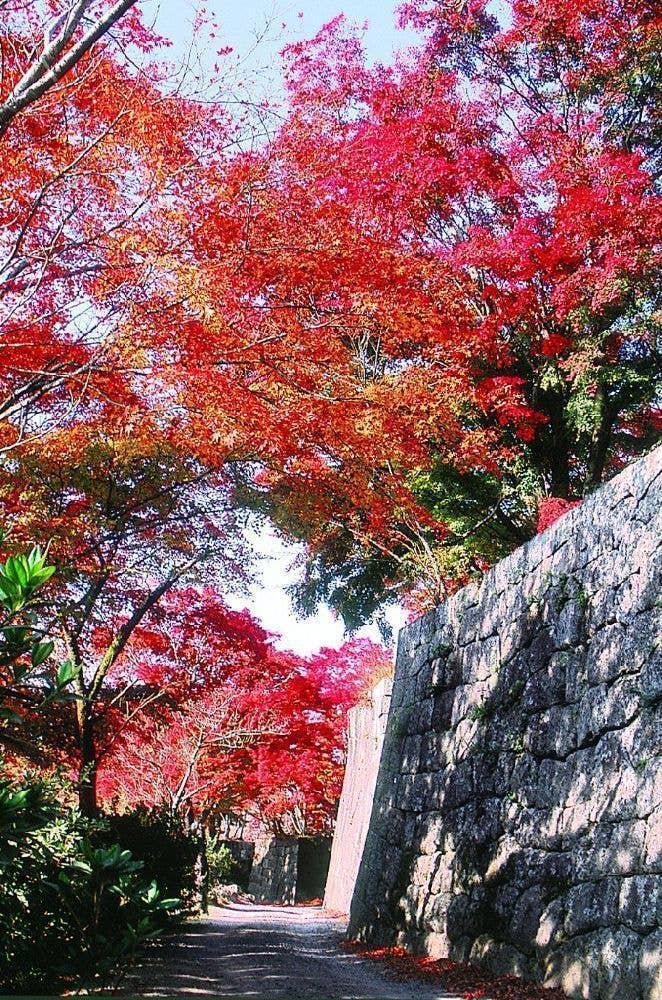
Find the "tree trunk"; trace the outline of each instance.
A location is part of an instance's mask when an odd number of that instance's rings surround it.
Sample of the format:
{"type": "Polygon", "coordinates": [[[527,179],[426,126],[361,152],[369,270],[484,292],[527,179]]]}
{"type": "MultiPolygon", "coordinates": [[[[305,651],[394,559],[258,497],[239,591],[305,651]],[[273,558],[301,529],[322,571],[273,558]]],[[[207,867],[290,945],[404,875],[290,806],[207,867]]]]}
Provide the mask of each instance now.
{"type": "Polygon", "coordinates": [[[536,469],[545,479],[551,495],[567,499],[570,491],[570,442],[565,419],[566,395],[563,390],[549,389],[541,389],[539,385],[534,384],[530,400],[532,407],[547,416],[548,424],[539,430],[531,447],[531,451],[536,469]]]}
{"type": "Polygon", "coordinates": [[[567,498],[570,491],[570,449],[568,435],[564,417],[564,407],[561,403],[552,410],[550,422],[552,433],[551,445],[548,455],[548,465],[551,483],[551,491],[553,496],[567,498]]]}
{"type": "Polygon", "coordinates": [[[198,838],[198,856],[196,864],[196,879],[200,910],[204,914],[208,914],[209,904],[209,870],[206,849],[206,836],[204,827],[201,823],[198,838]]]}
{"type": "Polygon", "coordinates": [[[80,756],[80,762],[78,776],[78,790],[79,806],[82,814],[87,817],[95,817],[98,813],[97,788],[97,777],[98,767],[93,720],[89,715],[84,705],[78,713],[78,729],[80,756]]]}
{"type": "Polygon", "coordinates": [[[592,439],[588,460],[587,477],[585,485],[585,493],[600,485],[602,480],[611,438],[611,432],[616,414],[615,410],[610,404],[603,386],[598,386],[596,402],[600,411],[599,420],[592,439]]]}

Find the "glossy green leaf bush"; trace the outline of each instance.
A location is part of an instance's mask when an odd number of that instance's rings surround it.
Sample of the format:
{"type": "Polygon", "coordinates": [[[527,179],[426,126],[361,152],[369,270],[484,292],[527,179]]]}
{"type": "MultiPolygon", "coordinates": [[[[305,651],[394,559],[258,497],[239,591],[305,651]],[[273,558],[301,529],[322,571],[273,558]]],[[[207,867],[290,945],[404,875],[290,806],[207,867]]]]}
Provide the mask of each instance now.
{"type": "MultiPolygon", "coordinates": [[[[144,863],[123,845],[113,843],[108,821],[85,819],[69,805],[66,785],[58,779],[28,776],[19,780],[0,779],[0,992],[7,994],[60,992],[63,988],[112,985],[123,973],[139,945],[162,929],[170,913],[181,906],[178,898],[166,898],[154,879],[144,871],[144,863]]],[[[32,730],[48,704],[71,696],[68,690],[77,673],[68,661],[50,665],[55,646],[38,625],[40,590],[55,571],[40,548],[35,546],[29,553],[11,557],[0,565],[0,744],[35,757],[40,747],[32,730]]]]}
{"type": "Polygon", "coordinates": [[[155,881],[144,877],[143,862],[119,845],[95,846],[104,829],[104,822],[84,820],[76,810],[66,810],[56,798],[54,785],[40,781],[27,781],[22,786],[0,783],[0,924],[4,930],[0,939],[0,990],[4,993],[56,993],[67,987],[112,985],[120,978],[139,945],[162,930],[170,913],[179,907],[179,899],[164,898],[155,881]]]}

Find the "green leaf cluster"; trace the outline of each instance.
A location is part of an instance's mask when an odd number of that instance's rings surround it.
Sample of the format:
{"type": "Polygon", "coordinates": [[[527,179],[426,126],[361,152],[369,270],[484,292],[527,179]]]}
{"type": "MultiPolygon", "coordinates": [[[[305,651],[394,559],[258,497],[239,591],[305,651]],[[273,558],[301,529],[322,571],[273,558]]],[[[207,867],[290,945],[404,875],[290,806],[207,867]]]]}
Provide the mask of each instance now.
{"type": "Polygon", "coordinates": [[[0,741],[17,747],[16,734],[20,730],[20,742],[24,749],[30,749],[25,736],[25,713],[16,709],[28,707],[39,710],[50,701],[68,696],[68,690],[79,673],[78,668],[68,660],[53,669],[49,662],[55,649],[55,641],[45,636],[34,607],[40,599],[40,591],[55,573],[55,567],[47,563],[47,552],[35,545],[29,552],[10,556],[0,566],[0,741]]]}
{"type": "Polygon", "coordinates": [[[0,567],[0,602],[7,612],[14,613],[24,608],[32,598],[38,589],[44,585],[51,577],[55,571],[55,567],[46,563],[47,555],[39,546],[34,546],[29,553],[9,557],[0,567]]]}
{"type": "Polygon", "coordinates": [[[122,845],[102,843],[107,836],[104,821],[85,820],[77,811],[65,808],[58,800],[54,786],[45,781],[28,779],[22,785],[0,782],[0,924],[4,930],[0,939],[0,991],[7,993],[45,993],[86,986],[103,987],[115,983],[142,942],[160,932],[171,913],[180,907],[179,899],[165,897],[155,880],[144,877],[144,864],[122,845]]]}

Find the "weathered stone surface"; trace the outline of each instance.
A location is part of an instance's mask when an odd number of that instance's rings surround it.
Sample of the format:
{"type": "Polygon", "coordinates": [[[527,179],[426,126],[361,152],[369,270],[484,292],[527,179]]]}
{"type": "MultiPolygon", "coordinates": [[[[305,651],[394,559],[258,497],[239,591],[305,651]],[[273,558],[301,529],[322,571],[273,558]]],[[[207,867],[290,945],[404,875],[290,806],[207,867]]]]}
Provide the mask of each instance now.
{"type": "Polygon", "coordinates": [[[514,947],[503,942],[496,941],[489,935],[482,935],[473,942],[468,961],[481,965],[485,965],[497,974],[510,973],[526,977],[530,972],[530,963],[527,958],[514,947]]]}
{"type": "Polygon", "coordinates": [[[570,997],[591,1000],[638,1000],[643,996],[659,999],[655,994],[643,993],[637,958],[640,952],[641,940],[636,934],[619,928],[607,928],[564,942],[545,957],[545,981],[548,985],[561,987],[570,997]]]}
{"type": "Polygon", "coordinates": [[[566,918],[564,928],[566,936],[571,937],[593,930],[615,924],[618,913],[619,881],[617,878],[608,878],[593,882],[589,882],[575,887],[566,895],[566,918]]]}
{"type": "Polygon", "coordinates": [[[662,723],[659,707],[662,690],[662,449],[657,449],[488,573],[480,585],[472,585],[407,629],[400,638],[393,698],[370,828],[352,902],[350,932],[373,942],[395,942],[436,955],[474,961],[565,989],[571,997],[589,1000],[662,1000],[658,901],[662,868],[662,723]]]}
{"type": "Polygon", "coordinates": [[[662,962],[659,958],[662,954],[662,929],[658,929],[643,941],[638,958],[641,992],[643,996],[659,1000],[662,996],[662,962]]]}
{"type": "Polygon", "coordinates": [[[659,891],[659,879],[653,875],[643,875],[624,879],[620,883],[619,908],[619,918],[623,924],[640,933],[650,932],[662,924],[662,895],[659,891]]]}
{"type": "Polygon", "coordinates": [[[298,841],[293,838],[277,838],[266,835],[256,841],[248,892],[259,902],[273,902],[289,904],[295,904],[298,868],[298,841]]]}

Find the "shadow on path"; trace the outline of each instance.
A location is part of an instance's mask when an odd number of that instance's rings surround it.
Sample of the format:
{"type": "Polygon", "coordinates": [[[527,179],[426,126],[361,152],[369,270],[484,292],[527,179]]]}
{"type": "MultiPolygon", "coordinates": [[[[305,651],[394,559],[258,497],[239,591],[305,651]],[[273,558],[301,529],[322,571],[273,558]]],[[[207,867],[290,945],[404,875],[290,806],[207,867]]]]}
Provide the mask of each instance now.
{"type": "Polygon", "coordinates": [[[378,964],[340,949],[345,927],[343,922],[326,916],[318,907],[276,907],[235,904],[227,907],[212,909],[209,916],[191,922],[176,934],[162,938],[150,947],[143,962],[125,982],[121,995],[162,996],[191,995],[243,998],[288,998],[294,1000],[439,1000],[458,996],[416,981],[405,983],[394,980],[378,964]]]}

